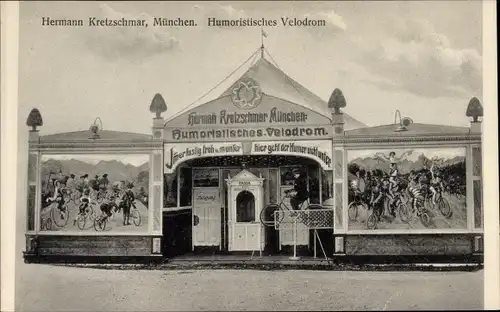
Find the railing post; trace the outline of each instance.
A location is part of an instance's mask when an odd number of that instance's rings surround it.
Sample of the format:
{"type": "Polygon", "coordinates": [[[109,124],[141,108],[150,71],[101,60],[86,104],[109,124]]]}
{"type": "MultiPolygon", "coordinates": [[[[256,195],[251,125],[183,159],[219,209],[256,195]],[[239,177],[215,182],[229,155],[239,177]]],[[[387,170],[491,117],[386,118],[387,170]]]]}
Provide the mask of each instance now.
{"type": "Polygon", "coordinates": [[[290,260],[294,260],[295,261],[300,259],[301,258],[297,256],[297,216],[298,215],[294,216],[293,229],[294,245],[293,250],[294,248],[294,253],[293,257],[290,257],[290,260]]]}

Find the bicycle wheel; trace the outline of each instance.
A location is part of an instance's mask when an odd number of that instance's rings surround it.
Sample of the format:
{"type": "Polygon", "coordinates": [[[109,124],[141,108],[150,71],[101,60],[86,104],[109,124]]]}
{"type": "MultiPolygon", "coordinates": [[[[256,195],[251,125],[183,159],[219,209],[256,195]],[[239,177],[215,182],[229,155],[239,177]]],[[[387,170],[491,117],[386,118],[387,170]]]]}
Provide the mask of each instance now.
{"type": "Polygon", "coordinates": [[[77,223],[78,227],[80,230],[84,230],[85,228],[87,217],[85,213],[83,214],[79,214],[77,218],[77,223]]]}
{"type": "Polygon", "coordinates": [[[348,212],[349,220],[354,221],[356,221],[358,216],[358,203],[356,202],[351,202],[348,207],[348,212]]]}
{"type": "Polygon", "coordinates": [[[94,223],[94,227],[95,231],[101,231],[105,230],[107,221],[102,216],[98,216],[100,217],[95,218],[94,223]]]}
{"type": "Polygon", "coordinates": [[[102,203],[104,199],[104,194],[103,196],[102,192],[98,192],[96,196],[96,200],[98,203],[102,203]]]}
{"type": "Polygon", "coordinates": [[[41,219],[40,228],[42,231],[45,230],[50,230],[51,226],[49,226],[49,221],[51,224],[51,218],[49,217],[45,219],[41,219]]]}
{"type": "Polygon", "coordinates": [[[62,209],[61,211],[58,207],[54,206],[51,211],[51,217],[57,227],[63,227],[67,225],[69,218],[69,214],[67,204],[63,205],[62,209]]]}
{"type": "Polygon", "coordinates": [[[52,219],[49,217],[48,217],[45,222],[45,229],[49,231],[52,230],[52,219]]]}
{"type": "Polygon", "coordinates": [[[450,205],[448,201],[442,197],[441,197],[438,203],[439,209],[442,214],[445,218],[450,219],[452,215],[452,210],[450,205]]]}
{"type": "Polygon", "coordinates": [[[114,208],[111,208],[111,216],[108,217],[109,221],[113,221],[115,220],[116,212],[114,208]]]}
{"type": "Polygon", "coordinates": [[[78,191],[74,191],[72,194],[72,200],[73,202],[77,207],[80,203],[80,195],[78,191]]]}
{"type": "Polygon", "coordinates": [[[431,210],[433,207],[432,201],[432,197],[430,196],[426,196],[424,202],[424,208],[427,210],[431,210]]]}
{"type": "Polygon", "coordinates": [[[274,227],[276,223],[278,223],[282,221],[284,217],[284,215],[281,210],[279,205],[274,204],[270,204],[260,211],[260,221],[264,226],[273,227],[274,227]],[[280,212],[276,214],[276,218],[275,216],[275,212],[278,211],[280,212]]]}
{"type": "Polygon", "coordinates": [[[96,217],[95,211],[92,205],[90,205],[90,206],[86,208],[86,213],[87,217],[90,221],[94,221],[96,217]]]}
{"type": "Polygon", "coordinates": [[[368,218],[366,224],[367,228],[370,229],[376,229],[377,225],[377,217],[376,215],[372,213],[368,218]]]}
{"type": "Polygon", "coordinates": [[[131,213],[134,225],[137,226],[139,226],[141,223],[141,216],[138,210],[137,209],[133,209],[132,213],[131,213]]]}
{"type": "Polygon", "coordinates": [[[422,224],[426,227],[428,227],[430,225],[431,221],[431,219],[429,215],[426,211],[422,211],[420,214],[420,220],[422,224]]]}
{"type": "Polygon", "coordinates": [[[409,223],[411,220],[411,215],[409,207],[405,202],[400,201],[399,206],[398,204],[398,209],[400,220],[405,223],[409,223]]]}

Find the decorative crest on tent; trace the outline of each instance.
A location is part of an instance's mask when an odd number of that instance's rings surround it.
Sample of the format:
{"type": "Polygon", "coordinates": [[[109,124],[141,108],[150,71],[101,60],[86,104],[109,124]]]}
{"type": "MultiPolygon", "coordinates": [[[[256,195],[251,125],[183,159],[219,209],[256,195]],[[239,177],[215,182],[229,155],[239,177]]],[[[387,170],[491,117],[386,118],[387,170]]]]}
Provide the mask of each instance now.
{"type": "Polygon", "coordinates": [[[249,110],[253,109],[259,105],[262,99],[262,92],[259,85],[254,79],[247,78],[237,82],[233,87],[231,94],[231,99],[234,105],[240,109],[249,110]]]}

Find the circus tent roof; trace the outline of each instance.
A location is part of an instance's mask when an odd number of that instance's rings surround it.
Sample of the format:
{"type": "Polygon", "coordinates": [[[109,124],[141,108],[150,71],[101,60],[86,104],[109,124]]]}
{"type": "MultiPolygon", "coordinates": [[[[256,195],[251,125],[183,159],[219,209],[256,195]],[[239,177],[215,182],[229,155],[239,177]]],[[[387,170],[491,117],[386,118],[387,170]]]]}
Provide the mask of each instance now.
{"type": "MultiPolygon", "coordinates": [[[[214,100],[222,98],[229,98],[232,89],[234,84],[243,79],[251,78],[258,83],[263,93],[270,96],[284,100],[284,101],[294,103],[314,111],[331,119],[331,112],[328,107],[327,102],[316,95],[290,77],[284,72],[265,58],[263,53],[260,58],[255,62],[237,79],[230,79],[232,75],[228,76],[225,80],[229,80],[230,86],[225,83],[225,91],[217,96],[214,100]]],[[[366,125],[352,117],[344,113],[345,123],[345,129],[347,130],[366,127],[366,125]]],[[[178,116],[183,112],[206,103],[204,103],[194,106],[187,107],[184,111],[172,116],[170,120],[178,116]]],[[[256,53],[260,53],[258,50],[256,53]]]]}

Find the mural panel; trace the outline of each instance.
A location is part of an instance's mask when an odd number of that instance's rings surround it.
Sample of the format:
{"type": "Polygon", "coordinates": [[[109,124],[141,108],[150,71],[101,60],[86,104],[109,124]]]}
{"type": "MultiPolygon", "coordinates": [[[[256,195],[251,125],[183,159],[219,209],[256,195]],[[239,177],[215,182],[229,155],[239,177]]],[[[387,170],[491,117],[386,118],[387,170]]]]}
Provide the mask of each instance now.
{"type": "Polygon", "coordinates": [[[146,154],[123,154],[107,155],[80,154],[76,155],[43,155],[41,159],[41,182],[42,192],[40,210],[40,231],[75,232],[100,232],[104,233],[127,232],[139,232],[144,233],[148,231],[149,156],[146,154]]]}
{"type": "Polygon", "coordinates": [[[466,173],[465,148],[430,148],[424,149],[364,150],[354,150],[348,151],[348,217],[348,230],[397,229],[467,229],[466,188],[466,173]]]}

